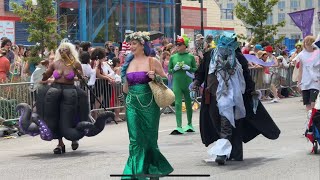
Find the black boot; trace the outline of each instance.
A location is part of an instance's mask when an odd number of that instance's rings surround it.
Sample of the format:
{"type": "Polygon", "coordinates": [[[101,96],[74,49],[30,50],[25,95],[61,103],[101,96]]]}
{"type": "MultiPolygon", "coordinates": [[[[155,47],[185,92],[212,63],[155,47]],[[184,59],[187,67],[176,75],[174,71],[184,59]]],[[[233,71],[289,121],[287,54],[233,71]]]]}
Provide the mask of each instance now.
{"type": "Polygon", "coordinates": [[[228,156],[225,155],[221,156],[217,156],[215,160],[216,163],[218,163],[218,165],[224,165],[226,163],[227,157],[228,156]]]}
{"type": "Polygon", "coordinates": [[[71,148],[72,146],[72,150],[74,150],[78,149],[79,145],[78,141],[72,141],[71,148]]]}

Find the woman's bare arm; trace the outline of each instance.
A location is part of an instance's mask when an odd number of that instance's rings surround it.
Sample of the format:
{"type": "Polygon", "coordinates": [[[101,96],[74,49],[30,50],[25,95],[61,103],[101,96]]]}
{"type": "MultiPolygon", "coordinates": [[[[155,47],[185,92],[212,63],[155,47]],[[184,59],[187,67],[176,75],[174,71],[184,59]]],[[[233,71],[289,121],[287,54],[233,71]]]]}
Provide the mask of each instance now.
{"type": "Polygon", "coordinates": [[[54,70],[55,70],[54,65],[54,63],[50,64],[46,72],[42,74],[44,75],[43,76],[42,81],[45,81],[49,79],[52,75],[54,70]]]}

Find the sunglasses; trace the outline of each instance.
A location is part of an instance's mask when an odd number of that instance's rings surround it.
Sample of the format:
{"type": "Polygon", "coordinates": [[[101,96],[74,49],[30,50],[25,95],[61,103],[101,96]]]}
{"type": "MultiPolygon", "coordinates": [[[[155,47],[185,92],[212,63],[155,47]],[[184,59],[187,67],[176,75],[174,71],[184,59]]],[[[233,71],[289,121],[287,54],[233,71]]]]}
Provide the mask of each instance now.
{"type": "Polygon", "coordinates": [[[176,43],[176,46],[182,46],[184,44],[180,43],[176,43]]]}

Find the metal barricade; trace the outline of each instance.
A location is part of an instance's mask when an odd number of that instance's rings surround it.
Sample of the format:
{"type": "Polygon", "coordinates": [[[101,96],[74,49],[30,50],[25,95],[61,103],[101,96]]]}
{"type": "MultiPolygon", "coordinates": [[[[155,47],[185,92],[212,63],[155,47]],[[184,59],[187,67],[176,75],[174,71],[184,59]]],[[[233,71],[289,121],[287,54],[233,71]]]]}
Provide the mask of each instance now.
{"type": "MultiPolygon", "coordinates": [[[[251,68],[250,70],[250,74],[252,78],[255,83],[255,86],[256,90],[270,90],[271,80],[272,79],[266,80],[266,79],[270,78],[270,76],[265,74],[265,72],[264,68],[251,68]]],[[[280,69],[282,68],[277,69],[280,76],[279,75],[280,81],[280,88],[288,88],[292,91],[295,91],[291,88],[297,87],[297,82],[294,82],[293,83],[292,78],[294,67],[290,66],[289,68],[285,69],[280,69]]]]}
{"type": "Polygon", "coordinates": [[[268,82],[266,76],[264,68],[251,68],[250,70],[250,74],[252,78],[252,79],[255,83],[255,86],[256,90],[269,90],[270,86],[270,82],[268,82]]]}
{"type": "Polygon", "coordinates": [[[35,97],[36,93],[29,90],[32,85],[33,87],[33,84],[29,82],[21,82],[19,83],[12,83],[0,84],[0,118],[5,122],[18,120],[19,116],[19,115],[16,111],[16,106],[20,103],[28,103],[32,108],[35,101],[35,97]]]}
{"type": "MultiPolygon", "coordinates": [[[[124,116],[122,115],[125,114],[120,112],[126,107],[121,103],[120,99],[123,94],[123,86],[120,82],[111,84],[106,80],[101,79],[97,79],[95,84],[92,88],[93,92],[99,99],[107,110],[111,110],[115,112],[117,115],[124,116]]],[[[89,100],[91,109],[90,114],[94,119],[95,119],[97,115],[96,114],[100,112],[105,110],[90,92],[88,89],[88,94],[90,101],[89,100]]]]}

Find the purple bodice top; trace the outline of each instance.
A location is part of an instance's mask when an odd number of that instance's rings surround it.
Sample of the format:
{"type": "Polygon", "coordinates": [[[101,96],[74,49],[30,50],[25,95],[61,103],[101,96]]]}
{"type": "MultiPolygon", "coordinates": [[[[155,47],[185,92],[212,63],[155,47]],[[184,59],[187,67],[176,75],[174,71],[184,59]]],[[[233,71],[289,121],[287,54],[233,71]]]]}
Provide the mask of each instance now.
{"type": "MultiPolygon", "coordinates": [[[[75,73],[72,71],[71,71],[66,75],[63,77],[68,80],[73,80],[75,76],[75,73]]],[[[54,70],[53,75],[54,78],[56,79],[60,79],[61,78],[61,74],[56,70],[54,70]]]]}
{"type": "Polygon", "coordinates": [[[138,84],[146,84],[152,80],[148,77],[147,72],[143,71],[138,71],[140,72],[133,72],[127,73],[127,77],[128,85],[131,86],[138,84]]]}

